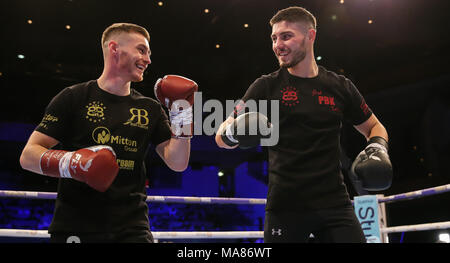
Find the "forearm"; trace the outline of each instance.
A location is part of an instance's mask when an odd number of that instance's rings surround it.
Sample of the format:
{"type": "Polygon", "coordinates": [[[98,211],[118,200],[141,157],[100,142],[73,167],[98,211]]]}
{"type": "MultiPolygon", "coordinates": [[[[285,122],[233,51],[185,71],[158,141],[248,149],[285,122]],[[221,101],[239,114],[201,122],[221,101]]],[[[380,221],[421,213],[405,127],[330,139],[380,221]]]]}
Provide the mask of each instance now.
{"type": "Polygon", "coordinates": [[[364,135],[367,141],[371,138],[377,136],[381,137],[388,141],[388,135],[387,131],[380,121],[379,121],[375,115],[376,114],[372,114],[372,116],[367,120],[361,124],[354,127],[360,132],[360,133],[364,135]]]}
{"type": "Polygon", "coordinates": [[[383,125],[379,122],[372,127],[372,128],[367,139],[371,138],[372,137],[378,136],[384,138],[387,142],[388,140],[388,135],[387,131],[383,125]]]}
{"type": "Polygon", "coordinates": [[[49,149],[58,144],[59,142],[55,139],[51,137],[37,131],[34,131],[31,135],[24,148],[20,157],[20,163],[23,169],[31,171],[42,175],[40,164],[41,155],[49,149]]]}
{"type": "Polygon", "coordinates": [[[42,174],[42,172],[40,166],[40,159],[43,153],[47,151],[48,149],[40,145],[34,144],[30,145],[27,145],[22,152],[21,156],[20,157],[20,163],[22,168],[26,170],[40,174],[42,174]]]}
{"type": "Polygon", "coordinates": [[[172,170],[180,172],[185,170],[188,166],[190,155],[190,139],[182,139],[172,138],[161,148],[163,148],[160,154],[163,159],[169,168],[173,169],[172,170]]]}

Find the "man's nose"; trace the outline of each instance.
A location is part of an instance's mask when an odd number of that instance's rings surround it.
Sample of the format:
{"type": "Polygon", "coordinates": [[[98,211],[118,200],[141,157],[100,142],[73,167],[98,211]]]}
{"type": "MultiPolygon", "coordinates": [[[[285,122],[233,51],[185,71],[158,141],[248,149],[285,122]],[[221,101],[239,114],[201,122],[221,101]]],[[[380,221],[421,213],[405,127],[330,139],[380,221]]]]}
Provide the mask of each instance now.
{"type": "Polygon", "coordinates": [[[281,40],[278,39],[274,41],[273,44],[273,48],[275,49],[279,49],[283,47],[284,46],[284,42],[281,40]]]}
{"type": "Polygon", "coordinates": [[[151,62],[150,55],[146,54],[148,55],[145,55],[143,59],[144,61],[147,65],[150,64],[151,64],[151,62]]]}

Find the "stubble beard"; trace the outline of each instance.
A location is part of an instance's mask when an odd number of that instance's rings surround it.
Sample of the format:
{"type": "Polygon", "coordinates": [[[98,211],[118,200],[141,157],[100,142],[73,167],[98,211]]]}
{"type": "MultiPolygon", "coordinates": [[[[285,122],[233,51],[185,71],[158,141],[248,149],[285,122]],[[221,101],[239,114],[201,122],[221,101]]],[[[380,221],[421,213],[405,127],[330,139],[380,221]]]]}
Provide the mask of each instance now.
{"type": "Polygon", "coordinates": [[[283,62],[279,60],[280,66],[282,68],[290,68],[295,66],[299,63],[304,60],[306,56],[305,41],[306,40],[303,40],[298,50],[294,51],[294,53],[292,53],[292,57],[291,61],[285,62],[283,62]]]}

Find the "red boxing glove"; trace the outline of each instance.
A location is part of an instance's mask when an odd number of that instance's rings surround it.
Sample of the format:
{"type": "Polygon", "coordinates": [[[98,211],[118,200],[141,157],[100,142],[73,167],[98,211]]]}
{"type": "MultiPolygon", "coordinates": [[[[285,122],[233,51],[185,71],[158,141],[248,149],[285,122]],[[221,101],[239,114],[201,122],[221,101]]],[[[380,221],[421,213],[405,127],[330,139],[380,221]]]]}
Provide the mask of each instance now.
{"type": "Polygon", "coordinates": [[[170,118],[173,137],[180,138],[191,138],[193,131],[193,123],[192,106],[194,102],[194,94],[198,89],[197,83],[185,77],[174,75],[167,75],[162,78],[158,79],[154,87],[155,96],[159,101],[169,109],[170,118]]]}
{"type": "Polygon", "coordinates": [[[118,173],[119,169],[114,150],[109,146],[99,145],[78,150],[74,152],[70,152],[61,150],[48,150],[41,156],[40,163],[42,174],[56,177],[67,178],[71,178],[85,183],[94,189],[100,192],[105,192],[111,185],[118,173]]]}

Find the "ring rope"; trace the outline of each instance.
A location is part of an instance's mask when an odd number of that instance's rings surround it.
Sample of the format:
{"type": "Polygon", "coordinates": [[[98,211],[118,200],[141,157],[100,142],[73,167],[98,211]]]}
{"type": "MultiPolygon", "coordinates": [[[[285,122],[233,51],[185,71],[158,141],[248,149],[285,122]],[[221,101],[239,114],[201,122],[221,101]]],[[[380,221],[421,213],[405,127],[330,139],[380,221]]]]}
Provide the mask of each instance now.
{"type": "MultiPolygon", "coordinates": [[[[165,231],[157,231],[152,233],[155,239],[228,239],[251,238],[263,238],[263,231],[183,231],[179,232],[165,231]]],[[[445,222],[429,223],[424,224],[410,225],[381,228],[380,231],[385,234],[401,232],[420,231],[443,229],[450,228],[450,220],[445,222]]],[[[0,237],[18,237],[41,238],[49,238],[50,236],[47,230],[37,230],[15,229],[0,229],[0,237]]]]}
{"type": "MultiPolygon", "coordinates": [[[[266,205],[266,199],[262,198],[230,198],[208,197],[196,197],[174,196],[147,196],[146,202],[163,203],[184,203],[215,204],[255,204],[266,205]]],[[[444,185],[415,191],[377,198],[379,203],[385,203],[397,201],[408,200],[421,197],[439,194],[450,191],[450,184],[444,185]]],[[[0,197],[24,198],[35,199],[56,199],[57,193],[53,192],[43,192],[21,191],[0,190],[0,197]]]]}
{"type": "Polygon", "coordinates": [[[393,227],[381,228],[380,231],[387,234],[390,233],[402,232],[417,231],[433,230],[440,229],[445,229],[450,228],[450,220],[445,222],[430,223],[413,225],[397,226],[393,227]]]}
{"type": "Polygon", "coordinates": [[[378,202],[380,203],[387,202],[392,202],[397,201],[408,200],[416,198],[438,194],[439,194],[450,191],[450,184],[446,184],[448,185],[444,185],[425,189],[399,194],[388,196],[378,198],[378,202]]]}
{"type": "MultiPolygon", "coordinates": [[[[209,204],[236,204],[240,205],[244,204],[255,205],[266,205],[266,199],[262,198],[232,198],[210,197],[198,197],[176,196],[147,196],[146,202],[161,203],[170,203],[209,204]]],[[[0,197],[18,198],[39,199],[56,199],[57,193],[53,192],[42,192],[22,191],[18,191],[0,190],[0,197]]]]}
{"type": "MultiPolygon", "coordinates": [[[[226,239],[249,238],[263,238],[263,231],[216,231],[210,232],[206,231],[198,232],[187,231],[181,232],[174,232],[165,231],[161,232],[152,232],[155,239],[226,239]]],[[[219,204],[266,204],[266,199],[260,198],[230,198],[208,197],[163,196],[147,196],[146,202],[167,203],[180,203],[219,204]]],[[[387,203],[397,201],[408,200],[442,193],[450,191],[450,184],[440,186],[389,196],[381,196],[377,199],[379,203],[387,203]]],[[[400,226],[381,228],[380,231],[385,234],[398,232],[419,231],[450,228],[450,221],[444,222],[400,226]]],[[[0,190],[0,197],[39,199],[56,199],[58,193],[52,192],[16,191],[4,190],[0,190]]],[[[50,236],[47,230],[6,229],[0,229],[0,237],[22,237],[49,238],[50,236]]]]}
{"type": "MultiPolygon", "coordinates": [[[[168,203],[211,204],[236,204],[240,205],[244,204],[257,205],[266,205],[266,199],[262,198],[231,198],[209,197],[169,196],[147,196],[146,202],[161,203],[168,203]]],[[[382,196],[378,198],[378,203],[387,203],[397,201],[408,200],[421,197],[439,194],[450,191],[450,184],[444,185],[420,190],[388,196],[382,196]]],[[[22,198],[37,199],[56,199],[57,193],[53,192],[44,192],[20,191],[0,190],[0,197],[22,198]]]]}
{"type": "MultiPolygon", "coordinates": [[[[253,238],[263,238],[263,231],[213,231],[209,232],[205,231],[199,231],[197,232],[193,231],[171,232],[167,231],[153,232],[152,230],[152,234],[155,239],[230,239],[253,238]]],[[[37,230],[15,229],[0,229],[0,237],[10,237],[43,238],[50,238],[50,235],[47,230],[37,230]]]]}

